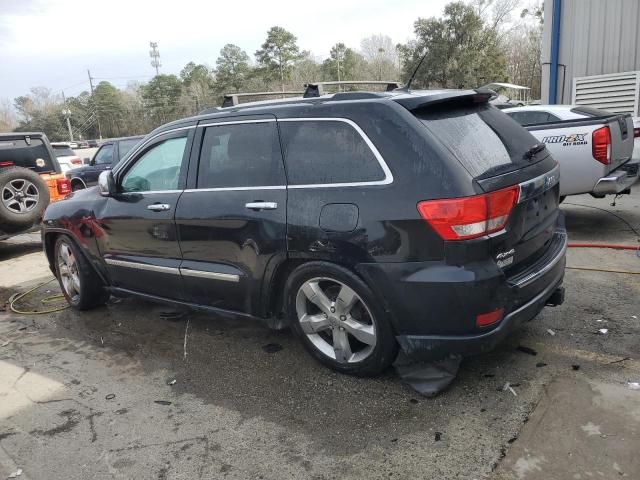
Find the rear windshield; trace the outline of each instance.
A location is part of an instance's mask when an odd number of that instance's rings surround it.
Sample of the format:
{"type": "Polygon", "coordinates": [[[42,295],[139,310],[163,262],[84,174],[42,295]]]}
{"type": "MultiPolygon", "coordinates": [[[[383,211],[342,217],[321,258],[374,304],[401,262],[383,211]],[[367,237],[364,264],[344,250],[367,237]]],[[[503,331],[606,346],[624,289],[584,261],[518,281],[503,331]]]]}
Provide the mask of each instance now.
{"type": "Polygon", "coordinates": [[[75,153],[68,147],[59,147],[53,146],[54,153],[56,157],[71,156],[75,156],[75,153]]]}
{"type": "Polygon", "coordinates": [[[616,114],[606,110],[590,107],[582,106],[571,108],[570,112],[591,117],[599,117],[612,116],[616,114]]]}
{"type": "Polygon", "coordinates": [[[39,172],[45,172],[54,171],[55,169],[47,148],[41,139],[30,138],[28,142],[26,139],[4,140],[0,140],[0,162],[12,162],[14,165],[33,169],[39,172]]]}
{"type": "Polygon", "coordinates": [[[461,163],[474,178],[495,175],[516,169],[542,159],[546,155],[539,155],[531,161],[525,159],[525,153],[538,142],[531,134],[506,114],[487,104],[450,107],[445,104],[442,107],[415,112],[417,117],[427,128],[461,163]]]}
{"type": "Polygon", "coordinates": [[[122,140],[119,143],[119,160],[123,159],[127,153],[141,141],[141,138],[122,140]]]}

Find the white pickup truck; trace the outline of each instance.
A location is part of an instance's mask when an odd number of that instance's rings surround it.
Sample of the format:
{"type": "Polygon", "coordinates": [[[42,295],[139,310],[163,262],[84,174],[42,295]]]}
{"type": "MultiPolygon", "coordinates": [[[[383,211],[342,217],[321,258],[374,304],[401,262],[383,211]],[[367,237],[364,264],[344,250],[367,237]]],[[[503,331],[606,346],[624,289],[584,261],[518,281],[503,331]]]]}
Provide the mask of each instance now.
{"type": "Polygon", "coordinates": [[[638,160],[631,160],[636,136],[640,136],[640,129],[634,129],[634,124],[631,116],[611,113],[606,111],[588,107],[565,105],[532,105],[501,110],[523,126],[547,148],[560,165],[560,190],[561,200],[570,195],[589,193],[596,198],[601,198],[606,195],[630,193],[630,188],[638,179],[638,160]]]}

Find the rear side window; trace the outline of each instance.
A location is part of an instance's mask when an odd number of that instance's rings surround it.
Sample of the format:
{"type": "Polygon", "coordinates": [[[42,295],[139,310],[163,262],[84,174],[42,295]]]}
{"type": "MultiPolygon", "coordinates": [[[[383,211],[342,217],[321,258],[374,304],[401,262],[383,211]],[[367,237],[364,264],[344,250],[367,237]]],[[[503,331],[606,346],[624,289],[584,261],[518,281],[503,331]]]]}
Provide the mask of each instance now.
{"type": "Polygon", "coordinates": [[[201,150],[198,175],[197,188],[221,188],[244,187],[273,186],[284,185],[284,172],[276,124],[275,122],[224,124],[206,127],[201,150]]]}
{"type": "MultiPolygon", "coordinates": [[[[474,178],[512,170],[532,163],[523,156],[537,141],[529,132],[502,111],[488,105],[480,105],[453,107],[443,107],[420,112],[416,115],[439,142],[454,155],[474,178]]],[[[533,159],[542,160],[545,155],[540,155],[533,159]]]]}
{"type": "Polygon", "coordinates": [[[53,168],[49,152],[41,139],[30,138],[28,142],[24,139],[6,140],[0,140],[0,162],[10,162],[15,165],[27,168],[33,168],[39,171],[45,171],[52,170],[53,168]],[[42,164],[39,167],[38,163],[42,164]]]}
{"type": "Polygon", "coordinates": [[[289,185],[332,184],[370,182],[385,180],[385,174],[375,154],[357,130],[347,122],[328,120],[330,121],[303,120],[305,121],[281,121],[280,126],[289,185]]]}

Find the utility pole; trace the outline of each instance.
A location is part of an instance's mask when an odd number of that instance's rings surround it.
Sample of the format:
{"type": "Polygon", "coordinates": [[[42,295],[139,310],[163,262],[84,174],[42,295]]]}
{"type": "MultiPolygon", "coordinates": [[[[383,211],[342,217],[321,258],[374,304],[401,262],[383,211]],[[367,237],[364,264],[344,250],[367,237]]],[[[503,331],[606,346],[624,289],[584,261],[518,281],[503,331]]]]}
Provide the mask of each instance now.
{"type": "Polygon", "coordinates": [[[150,42],[149,44],[151,48],[149,54],[152,59],[150,63],[151,63],[151,66],[155,68],[156,72],[156,76],[159,75],[159,68],[161,65],[160,58],[160,54],[158,48],[158,42],[150,42]]]}
{"type": "MultiPolygon", "coordinates": [[[[99,136],[99,139],[102,140],[102,137],[100,121],[98,108],[97,104],[94,104],[97,123],[99,136]]],[[[92,81],[93,81],[92,77],[91,76],[89,68],[88,71],[87,69],[90,86],[91,92],[91,97],[93,101],[94,97],[94,89],[92,81]]]]}
{"type": "MultiPolygon", "coordinates": [[[[62,112],[66,119],[66,122],[68,130],[70,142],[74,142],[73,135],[70,120],[71,111],[67,108],[62,110],[62,112]]],[[[67,104],[66,99],[66,98],[64,94],[64,91],[62,91],[63,102],[66,108],[67,104]]]]}

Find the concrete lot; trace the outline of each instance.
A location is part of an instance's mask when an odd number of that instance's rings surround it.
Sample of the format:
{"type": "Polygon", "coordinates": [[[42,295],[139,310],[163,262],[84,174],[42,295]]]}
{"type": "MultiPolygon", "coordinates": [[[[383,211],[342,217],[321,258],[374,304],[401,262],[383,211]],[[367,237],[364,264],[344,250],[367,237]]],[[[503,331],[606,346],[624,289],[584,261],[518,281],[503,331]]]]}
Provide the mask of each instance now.
{"type": "MultiPolygon", "coordinates": [[[[180,321],[161,318],[167,308],[131,299],[111,302],[108,307],[82,314],[67,310],[49,315],[29,316],[0,311],[0,479],[21,467],[25,479],[172,479],[215,478],[245,479],[420,478],[467,479],[539,479],[640,478],[640,390],[632,390],[627,382],[640,382],[640,276],[569,269],[566,274],[567,302],[559,308],[549,308],[491,354],[464,360],[458,378],[448,391],[433,399],[421,398],[391,372],[373,380],[338,375],[313,362],[289,332],[272,332],[256,322],[236,323],[193,313],[180,321]],[[536,356],[517,350],[520,345],[534,349],[536,356]],[[508,381],[517,395],[503,388],[508,381]]],[[[610,201],[571,196],[564,205],[571,240],[635,244],[637,237],[626,224],[608,213],[571,203],[611,209],[640,230],[640,193],[609,206],[610,201]]],[[[50,278],[36,234],[0,243],[0,310],[10,295],[50,278]]],[[[568,253],[568,266],[640,272],[640,260],[633,251],[575,250],[568,253]]],[[[37,292],[31,306],[43,309],[38,300],[60,291],[53,282],[37,292]]]]}

